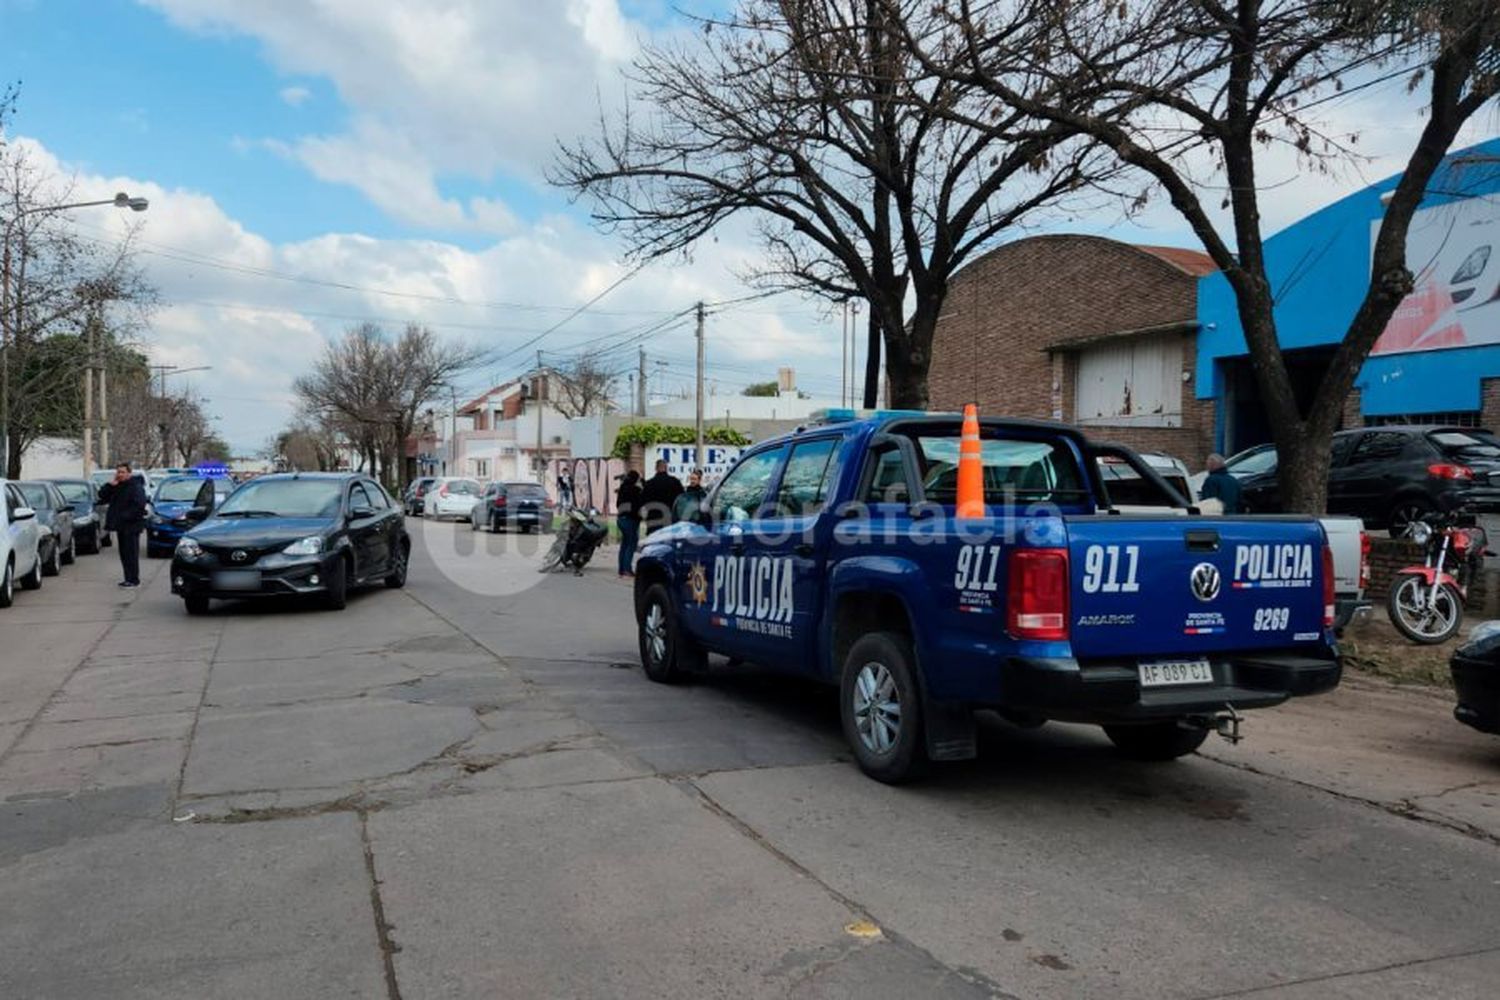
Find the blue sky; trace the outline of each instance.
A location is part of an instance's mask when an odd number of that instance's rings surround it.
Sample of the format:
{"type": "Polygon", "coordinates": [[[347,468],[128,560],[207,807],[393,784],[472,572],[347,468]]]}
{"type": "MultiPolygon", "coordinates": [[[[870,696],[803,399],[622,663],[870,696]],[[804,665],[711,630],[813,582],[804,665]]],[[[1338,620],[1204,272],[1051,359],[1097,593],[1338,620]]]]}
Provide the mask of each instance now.
{"type": "MultiPolygon", "coordinates": [[[[690,28],[667,0],[0,0],[0,81],[21,79],[21,106],[12,132],[38,162],[82,191],[130,189],[153,199],[139,236],[147,269],[163,300],[142,340],[155,363],[214,366],[210,375],[190,377],[238,451],[255,451],[291,416],[290,382],[349,321],[427,322],[440,332],[506,349],[535,335],[624,274],[619,244],[591,230],[586,214],[543,180],[557,142],[592,132],[599,100],[618,102],[620,75],[641,41],[690,28]]],[[[710,380],[726,394],[794,363],[807,391],[836,397],[840,389],[837,321],[824,308],[788,296],[715,315],[709,330],[710,380]]],[[[747,292],[734,275],[757,256],[748,226],[730,227],[684,262],[656,263],[544,343],[552,351],[676,313],[698,299],[732,299],[747,292]]],[[[1269,164],[1261,176],[1278,191],[1266,214],[1281,225],[1385,173],[1410,143],[1418,118],[1394,113],[1388,91],[1339,105],[1333,125],[1360,128],[1371,160],[1334,177],[1301,177],[1295,164],[1269,164]]],[[[1069,227],[1144,242],[1193,245],[1174,212],[1157,205],[1136,219],[1100,214],[1069,227]]],[[[659,383],[669,390],[686,389],[693,351],[687,323],[677,322],[649,343],[653,358],[668,362],[659,383]]],[[[128,220],[107,210],[76,221],[85,233],[116,234],[128,220]]],[[[524,367],[530,352],[473,377],[473,388],[524,367]]],[[[732,0],[680,0],[694,12],[723,13],[732,0]]]]}

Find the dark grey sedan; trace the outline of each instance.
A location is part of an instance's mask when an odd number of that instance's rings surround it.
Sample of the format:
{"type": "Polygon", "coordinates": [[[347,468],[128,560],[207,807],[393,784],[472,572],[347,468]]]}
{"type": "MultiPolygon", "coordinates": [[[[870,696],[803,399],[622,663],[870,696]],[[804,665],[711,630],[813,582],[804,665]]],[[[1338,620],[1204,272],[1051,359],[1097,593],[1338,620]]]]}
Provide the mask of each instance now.
{"type": "Polygon", "coordinates": [[[72,565],[77,555],[73,506],[53,483],[42,481],[23,481],[16,484],[28,504],[35,510],[38,523],[47,530],[41,542],[40,553],[43,576],[58,576],[63,565],[72,565]]]}
{"type": "Polygon", "coordinates": [[[86,479],[55,478],[48,481],[56,487],[73,509],[73,522],[76,550],[81,554],[97,554],[102,546],[108,544],[108,534],[105,530],[104,523],[107,506],[99,502],[97,488],[86,479]]]}

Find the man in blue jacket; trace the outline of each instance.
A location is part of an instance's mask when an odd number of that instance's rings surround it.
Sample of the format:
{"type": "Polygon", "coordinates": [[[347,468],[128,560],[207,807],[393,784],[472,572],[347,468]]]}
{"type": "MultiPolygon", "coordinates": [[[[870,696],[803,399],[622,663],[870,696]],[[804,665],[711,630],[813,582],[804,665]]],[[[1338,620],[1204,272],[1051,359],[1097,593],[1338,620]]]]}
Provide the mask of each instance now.
{"type": "Polygon", "coordinates": [[[118,585],[123,588],[139,587],[139,548],[140,534],[146,522],[148,501],[143,480],[134,476],[128,462],[116,465],[115,480],[100,487],[99,500],[109,504],[106,519],[106,530],[115,533],[124,580],[118,585]]]}

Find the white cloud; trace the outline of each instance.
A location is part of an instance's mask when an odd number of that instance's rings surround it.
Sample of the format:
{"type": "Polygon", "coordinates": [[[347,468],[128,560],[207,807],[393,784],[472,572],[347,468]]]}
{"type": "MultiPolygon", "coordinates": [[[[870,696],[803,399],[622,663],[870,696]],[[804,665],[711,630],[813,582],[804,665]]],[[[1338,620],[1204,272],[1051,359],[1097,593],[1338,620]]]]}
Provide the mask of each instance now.
{"type": "MultiPolygon", "coordinates": [[[[395,219],[432,229],[479,228],[496,233],[494,205],[469,206],[438,196],[439,178],[457,176],[487,181],[502,173],[537,184],[559,137],[570,139],[590,125],[601,98],[612,103],[618,95],[617,71],[636,50],[636,31],[613,0],[536,0],[511,4],[482,0],[389,0],[375,5],[361,0],[263,0],[252,5],[235,0],[142,0],[188,31],[249,35],[262,42],[272,63],[287,74],[329,79],[352,116],[346,129],[335,134],[302,137],[283,146],[320,179],[353,186],[395,219]]],[[[290,85],[281,95],[294,105],[306,96],[305,88],[290,85]]]]}
{"type": "Polygon", "coordinates": [[[308,87],[294,85],[282,88],[279,92],[280,98],[288,105],[294,107],[300,107],[313,95],[308,87]]]}
{"type": "MultiPolygon", "coordinates": [[[[150,198],[151,208],[144,217],[105,209],[71,216],[85,236],[111,239],[138,222],[142,264],[159,290],[163,306],[153,314],[142,347],[154,363],[214,369],[182,378],[207,398],[220,430],[237,450],[253,451],[284,425],[294,410],[290,384],[346,326],[373,319],[392,331],[408,321],[429,324],[442,335],[476,342],[503,352],[516,349],[626,273],[611,243],[568,218],[549,218],[527,227],[505,219],[503,205],[470,202],[470,212],[509,224],[509,232],[477,251],[434,240],[378,239],[361,234],[335,233],[278,245],[245,228],[208,195],[131,177],[106,176],[73,169],[36,141],[17,137],[39,167],[87,192],[124,190],[150,198]]],[[[709,320],[710,376],[727,391],[773,377],[779,364],[797,364],[805,388],[837,394],[837,333],[806,304],[786,299],[716,315],[709,320]]],[[[738,298],[746,292],[731,276],[750,254],[748,242],[726,236],[702,249],[691,265],[654,264],[538,345],[559,357],[588,339],[640,329],[699,300],[738,298]]],[[[645,344],[652,358],[670,361],[674,384],[688,377],[694,350],[690,320],[683,319],[645,344]]],[[[522,372],[534,361],[533,349],[525,349],[470,377],[467,389],[522,372]]],[[[636,366],[633,343],[610,358],[624,370],[636,366]]]]}

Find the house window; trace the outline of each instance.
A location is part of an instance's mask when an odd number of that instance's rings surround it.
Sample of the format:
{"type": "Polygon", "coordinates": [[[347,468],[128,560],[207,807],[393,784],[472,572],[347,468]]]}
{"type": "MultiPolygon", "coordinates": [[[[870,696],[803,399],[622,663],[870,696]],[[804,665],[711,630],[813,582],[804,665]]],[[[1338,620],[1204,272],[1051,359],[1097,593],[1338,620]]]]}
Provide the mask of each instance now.
{"type": "Polygon", "coordinates": [[[488,479],[490,474],[490,463],[488,459],[477,459],[475,462],[475,475],[481,479],[488,479]]]}
{"type": "Polygon", "coordinates": [[[1181,336],[1175,335],[1137,337],[1093,346],[1078,352],[1076,381],[1076,422],[1083,425],[1179,427],[1182,422],[1183,345],[1181,336]]]}

